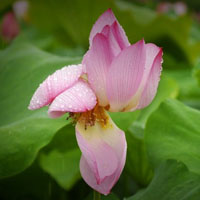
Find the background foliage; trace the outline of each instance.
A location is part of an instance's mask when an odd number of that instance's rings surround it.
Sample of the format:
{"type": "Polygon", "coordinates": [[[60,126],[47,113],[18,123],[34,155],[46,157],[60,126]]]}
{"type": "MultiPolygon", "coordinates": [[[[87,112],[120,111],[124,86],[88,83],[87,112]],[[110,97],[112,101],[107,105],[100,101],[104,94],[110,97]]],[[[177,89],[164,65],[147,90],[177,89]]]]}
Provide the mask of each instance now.
{"type": "MultiPolygon", "coordinates": [[[[0,43],[0,174],[0,199],[6,200],[25,199],[35,200],[54,199],[60,200],[69,199],[92,199],[92,191],[81,179],[79,168],[80,151],[75,138],[73,125],[63,117],[59,119],[49,119],[45,108],[37,111],[29,111],[27,107],[33,93],[40,83],[51,73],[65,65],[79,63],[88,47],[88,38],[90,30],[99,15],[109,8],[113,10],[120,23],[124,28],[131,43],[144,38],[146,42],[153,42],[164,48],[164,59],[162,75],[157,94],[151,105],[140,111],[129,113],[110,113],[113,119],[119,127],[125,131],[128,144],[128,149],[126,165],[120,180],[113,189],[111,194],[101,199],[116,200],[122,199],[133,200],[177,200],[181,199],[188,200],[200,200],[200,79],[200,26],[198,5],[198,1],[186,1],[188,11],[181,15],[171,10],[165,13],[157,13],[159,2],[147,1],[97,0],[55,0],[29,0],[28,12],[24,19],[19,19],[20,27],[20,34],[13,40],[8,42],[1,38],[0,43]]],[[[1,0],[0,5],[1,22],[5,13],[12,9],[13,0],[1,0]]]]}

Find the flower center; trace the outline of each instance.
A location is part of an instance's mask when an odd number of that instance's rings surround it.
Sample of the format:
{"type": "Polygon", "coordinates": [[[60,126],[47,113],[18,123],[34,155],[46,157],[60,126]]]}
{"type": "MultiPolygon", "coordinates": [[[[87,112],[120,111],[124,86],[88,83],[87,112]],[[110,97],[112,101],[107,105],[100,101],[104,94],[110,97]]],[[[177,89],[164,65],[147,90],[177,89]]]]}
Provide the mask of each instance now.
{"type": "Polygon", "coordinates": [[[103,107],[102,107],[97,104],[93,109],[87,112],[81,113],[69,113],[69,117],[73,119],[74,122],[79,122],[84,124],[85,125],[85,129],[87,129],[88,126],[94,126],[97,121],[103,128],[106,127],[106,126],[108,122],[108,117],[103,107]]]}

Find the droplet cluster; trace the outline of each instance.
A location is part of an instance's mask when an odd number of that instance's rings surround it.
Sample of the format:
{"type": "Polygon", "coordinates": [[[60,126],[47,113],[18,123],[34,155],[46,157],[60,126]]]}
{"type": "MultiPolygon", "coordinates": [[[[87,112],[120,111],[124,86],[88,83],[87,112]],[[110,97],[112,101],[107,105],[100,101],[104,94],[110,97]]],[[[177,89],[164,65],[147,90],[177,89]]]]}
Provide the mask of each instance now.
{"type": "Polygon", "coordinates": [[[81,112],[87,112],[87,111],[92,109],[96,104],[96,97],[94,93],[90,87],[89,88],[88,84],[81,80],[80,80],[76,83],[70,88],[65,91],[55,98],[55,99],[52,103],[49,109],[49,112],[76,112],[74,113],[81,112]]]}
{"type": "Polygon", "coordinates": [[[51,75],[47,77],[47,79],[41,84],[40,84],[38,88],[34,94],[31,100],[29,107],[29,109],[33,109],[32,110],[40,108],[51,103],[54,99],[57,96],[64,91],[70,87],[79,79],[82,74],[82,66],[81,64],[79,65],[74,65],[66,66],[59,70],[58,70],[51,75]]]}

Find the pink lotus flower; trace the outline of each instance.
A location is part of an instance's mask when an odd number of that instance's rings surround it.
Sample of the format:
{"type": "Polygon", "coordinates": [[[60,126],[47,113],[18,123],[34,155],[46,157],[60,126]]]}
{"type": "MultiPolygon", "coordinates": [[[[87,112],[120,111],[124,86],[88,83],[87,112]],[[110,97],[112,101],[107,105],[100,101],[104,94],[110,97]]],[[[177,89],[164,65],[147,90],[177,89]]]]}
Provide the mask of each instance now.
{"type": "Polygon", "coordinates": [[[117,127],[106,112],[106,110],[115,112],[122,111],[130,111],[143,108],[149,104],[155,96],[157,89],[161,70],[162,54],[162,50],[154,44],[145,44],[144,39],[131,46],[128,40],[123,29],[119,24],[112,11],[109,9],[101,15],[93,27],[89,37],[90,47],[83,59],[82,64],[65,67],[51,75],[40,85],[33,96],[28,109],[34,110],[49,105],[48,113],[50,117],[59,117],[67,112],[77,121],[76,128],[76,136],[82,155],[80,162],[80,170],[83,178],[89,186],[101,193],[107,195],[119,178],[125,163],[127,146],[124,132],[117,127]]]}

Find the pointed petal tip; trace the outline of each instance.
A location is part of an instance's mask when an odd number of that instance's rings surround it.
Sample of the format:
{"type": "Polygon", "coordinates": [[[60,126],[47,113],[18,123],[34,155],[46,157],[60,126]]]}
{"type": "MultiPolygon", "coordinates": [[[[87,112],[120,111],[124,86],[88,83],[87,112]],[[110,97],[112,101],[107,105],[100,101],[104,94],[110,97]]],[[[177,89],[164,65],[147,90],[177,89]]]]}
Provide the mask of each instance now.
{"type": "Polygon", "coordinates": [[[116,19],[114,14],[111,9],[107,9],[103,14],[101,14],[93,26],[91,31],[90,34],[89,38],[90,46],[91,46],[93,38],[97,33],[101,33],[104,27],[104,26],[108,25],[110,26],[116,19]]]}
{"type": "Polygon", "coordinates": [[[143,46],[145,43],[145,41],[143,37],[138,43],[141,43],[143,46]]]}
{"type": "Polygon", "coordinates": [[[159,47],[160,51],[158,52],[161,53],[163,56],[163,47],[159,47]]]}
{"type": "Polygon", "coordinates": [[[28,110],[36,110],[30,105],[26,108],[28,108],[28,110]]]}
{"type": "Polygon", "coordinates": [[[92,45],[96,40],[100,39],[104,39],[105,41],[106,37],[105,35],[101,33],[97,33],[94,37],[92,41],[92,45]]]}
{"type": "Polygon", "coordinates": [[[111,191],[109,190],[107,191],[97,191],[100,193],[106,196],[110,194],[111,191]]]}
{"type": "MultiPolygon", "coordinates": [[[[161,65],[163,62],[163,57],[162,59],[163,53],[163,48],[162,47],[158,47],[159,49],[159,51],[156,57],[157,58],[161,57],[162,58],[161,61],[161,65]]],[[[161,66],[162,68],[162,65],[161,66]]]]}
{"type": "Polygon", "coordinates": [[[108,8],[102,15],[106,13],[110,13],[109,14],[114,16],[114,14],[112,10],[112,8],[108,8]]]}

